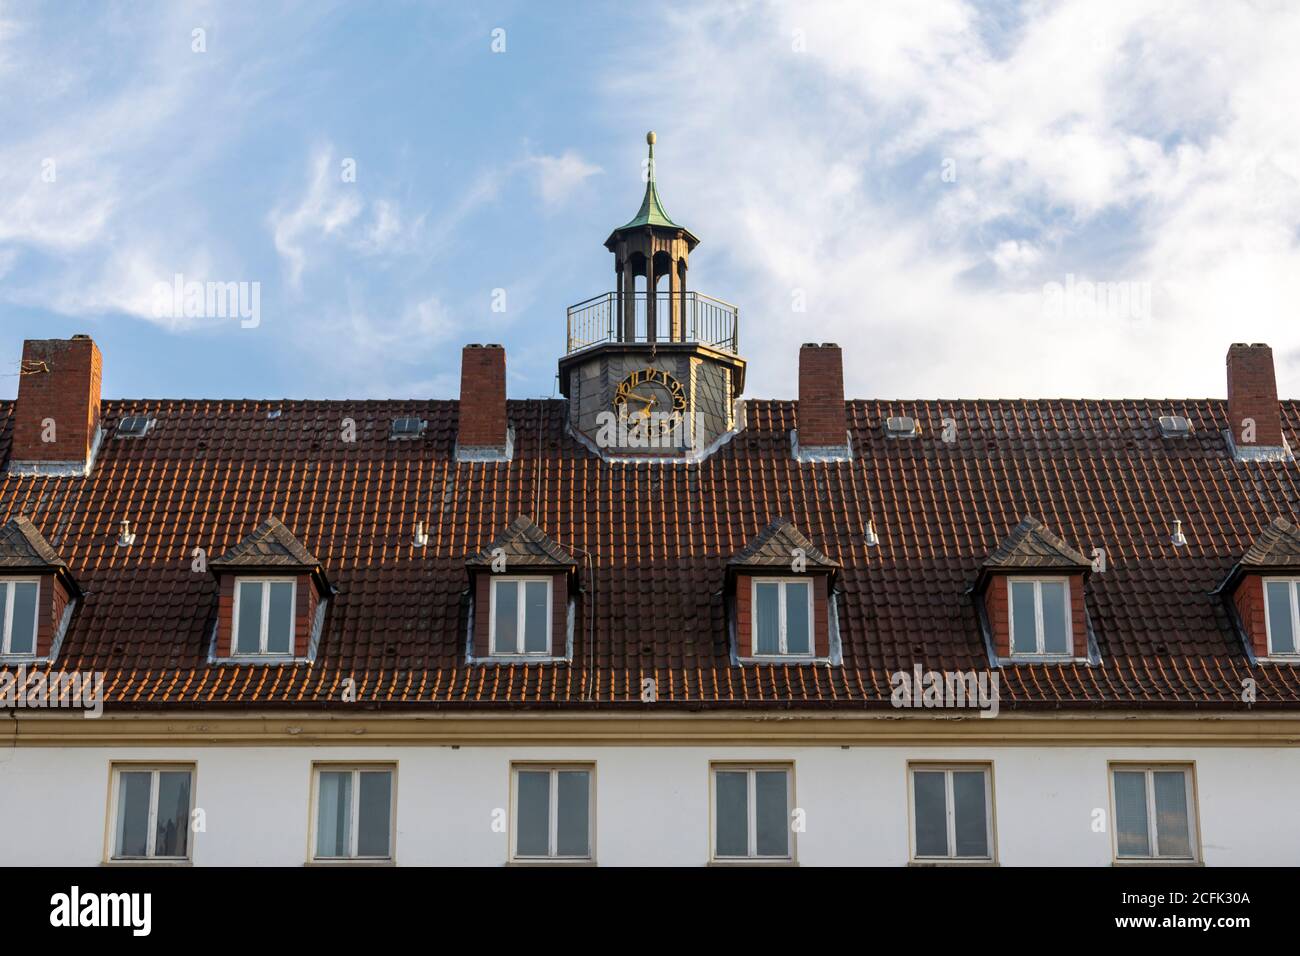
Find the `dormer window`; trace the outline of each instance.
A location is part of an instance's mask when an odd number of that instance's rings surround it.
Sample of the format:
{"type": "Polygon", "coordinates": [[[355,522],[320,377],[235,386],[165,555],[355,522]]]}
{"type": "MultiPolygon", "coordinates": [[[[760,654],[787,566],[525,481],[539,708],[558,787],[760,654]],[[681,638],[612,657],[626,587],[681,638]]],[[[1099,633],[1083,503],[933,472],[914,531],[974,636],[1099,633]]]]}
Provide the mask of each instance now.
{"type": "Polygon", "coordinates": [[[973,590],[979,595],[980,622],[993,659],[1007,661],[1034,661],[1093,660],[1089,647],[1084,583],[1092,568],[1091,562],[1035,518],[1025,516],[984,562],[973,590]]]}
{"type": "Polygon", "coordinates": [[[1012,656],[1071,656],[1073,647],[1070,614],[1069,584],[1067,578],[1013,578],[1008,581],[1010,594],[1009,609],[1012,656]]]}
{"type": "Polygon", "coordinates": [[[1265,614],[1268,657],[1297,657],[1297,636],[1300,632],[1300,578],[1269,578],[1264,580],[1265,596],[1265,614]]]}
{"type": "Polygon", "coordinates": [[[561,661],[571,658],[574,623],[578,619],[577,561],[526,516],[518,516],[501,534],[465,562],[470,581],[468,658],[471,662],[510,663],[524,658],[531,662],[561,661]]]}
{"type": "Polygon", "coordinates": [[[70,625],[82,593],[67,565],[30,520],[23,516],[14,516],[0,527],[0,663],[54,661],[70,625]]]}
{"type": "Polygon", "coordinates": [[[296,597],[296,582],[292,579],[255,579],[236,578],[234,615],[235,655],[276,655],[291,656],[293,651],[296,597]]]}
{"type": "Polygon", "coordinates": [[[0,579],[0,656],[30,656],[35,654],[37,633],[38,611],[40,604],[40,579],[0,579]]]}
{"type": "Polygon", "coordinates": [[[225,554],[208,564],[218,582],[220,595],[212,655],[213,659],[252,664],[312,660],[323,629],[329,600],[334,592],[319,562],[278,519],[270,518],[225,554]]]}
{"type": "Polygon", "coordinates": [[[1250,654],[1257,660],[1273,661],[1293,665],[1300,661],[1300,529],[1287,518],[1274,519],[1262,530],[1216,590],[1226,603],[1232,618],[1250,654]]]}
{"type": "Polygon", "coordinates": [[[835,613],[833,581],[839,567],[786,518],[774,520],[727,563],[728,591],[731,613],[729,623],[736,658],[741,662],[764,663],[780,660],[808,663],[832,661],[832,627],[835,613]]]}
{"type": "Polygon", "coordinates": [[[791,578],[777,579],[756,577],[751,579],[752,593],[752,630],[754,657],[812,656],[813,652],[812,642],[813,622],[812,586],[810,580],[791,578]]]}
{"type": "Polygon", "coordinates": [[[551,656],[551,635],[553,579],[549,577],[493,577],[491,581],[490,627],[492,656],[525,656],[530,655],[551,656]]]}

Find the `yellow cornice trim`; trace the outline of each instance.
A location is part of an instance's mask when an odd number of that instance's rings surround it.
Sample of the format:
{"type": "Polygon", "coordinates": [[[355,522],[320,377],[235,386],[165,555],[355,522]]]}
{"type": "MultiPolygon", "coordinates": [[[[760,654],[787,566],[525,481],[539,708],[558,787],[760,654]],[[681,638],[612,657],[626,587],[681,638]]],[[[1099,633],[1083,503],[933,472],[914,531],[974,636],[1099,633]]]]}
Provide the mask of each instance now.
{"type": "Polygon", "coordinates": [[[1117,713],[1074,715],[1011,715],[992,718],[867,713],[835,714],[801,712],[680,714],[455,714],[451,713],[340,715],[330,713],[148,714],[107,714],[93,720],[72,712],[0,711],[0,747],[107,746],[465,746],[1027,746],[1181,746],[1284,747],[1300,745],[1300,714],[1215,714],[1193,715],[1117,713]]]}

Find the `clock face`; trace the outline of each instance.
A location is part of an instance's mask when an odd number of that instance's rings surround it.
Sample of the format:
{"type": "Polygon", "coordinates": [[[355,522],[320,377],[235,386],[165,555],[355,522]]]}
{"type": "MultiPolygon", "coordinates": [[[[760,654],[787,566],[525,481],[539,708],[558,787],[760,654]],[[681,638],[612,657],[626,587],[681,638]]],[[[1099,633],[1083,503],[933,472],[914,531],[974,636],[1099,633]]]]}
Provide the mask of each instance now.
{"type": "Polygon", "coordinates": [[[630,424],[651,427],[657,426],[662,434],[668,434],[681,424],[687,403],[685,389],[678,381],[665,371],[650,367],[632,371],[619,385],[613,399],[614,410],[624,412],[630,424]]]}

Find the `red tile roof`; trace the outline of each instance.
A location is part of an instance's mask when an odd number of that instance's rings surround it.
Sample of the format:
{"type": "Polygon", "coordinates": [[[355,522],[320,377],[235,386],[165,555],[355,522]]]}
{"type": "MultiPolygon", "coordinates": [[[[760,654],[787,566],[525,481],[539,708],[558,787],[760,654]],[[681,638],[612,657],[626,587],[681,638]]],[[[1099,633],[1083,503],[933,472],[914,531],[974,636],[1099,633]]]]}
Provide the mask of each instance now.
{"type": "MultiPolygon", "coordinates": [[[[510,401],[517,441],[511,462],[455,461],[456,402],[109,401],[104,404],[106,436],[93,473],[87,478],[0,477],[0,522],[25,514],[66,562],[87,593],[59,654],[59,668],[106,671],[110,707],[334,705],[346,678],[356,679],[361,701],[396,706],[888,706],[890,673],[914,667],[967,671],[990,666],[969,589],[985,561],[1027,513],[1083,552],[1105,547],[1108,569],[1089,576],[1086,600],[1102,663],[1002,667],[1002,708],[1238,706],[1244,677],[1258,681],[1256,709],[1300,705],[1300,668],[1251,664],[1214,589],[1275,516],[1295,520],[1300,486],[1297,463],[1235,462],[1225,445],[1226,401],[851,401],[852,462],[799,463],[789,455],[794,402],[749,401],[747,429],[699,465],[605,463],[567,434],[561,401],[510,401]],[[337,587],[315,663],[253,666],[208,662],[217,582],[191,568],[194,547],[222,555],[274,515],[282,519],[337,587]],[[591,617],[577,624],[573,664],[466,666],[467,559],[493,541],[520,514],[530,515],[558,545],[576,555],[591,617]],[[777,517],[787,517],[838,565],[843,666],[732,664],[722,591],[727,563],[777,517]],[[157,417],[155,429],[144,439],[114,440],[113,424],[132,412],[157,417]],[[916,440],[887,440],[880,424],[889,415],[911,415],[924,429],[916,440]],[[430,423],[418,441],[388,441],[390,422],[414,414],[430,423]],[[1161,438],[1157,417],[1170,412],[1191,418],[1191,438],[1161,438]],[[658,703],[640,705],[641,678],[657,677],[658,703]],[[138,535],[133,547],[118,547],[116,530],[125,518],[138,535]],[[356,443],[340,440],[344,417],[357,422],[356,443]],[[1170,544],[1173,520],[1181,519],[1187,546],[1170,544]],[[943,418],[956,420],[956,442],[942,442],[943,418]],[[416,522],[424,522],[429,545],[413,547],[416,522]],[[863,543],[868,519],[880,537],[878,548],[863,543]]],[[[0,460],[9,456],[12,405],[0,402],[0,460]]],[[[1284,402],[1284,431],[1300,436],[1300,403],[1284,402]]]]}

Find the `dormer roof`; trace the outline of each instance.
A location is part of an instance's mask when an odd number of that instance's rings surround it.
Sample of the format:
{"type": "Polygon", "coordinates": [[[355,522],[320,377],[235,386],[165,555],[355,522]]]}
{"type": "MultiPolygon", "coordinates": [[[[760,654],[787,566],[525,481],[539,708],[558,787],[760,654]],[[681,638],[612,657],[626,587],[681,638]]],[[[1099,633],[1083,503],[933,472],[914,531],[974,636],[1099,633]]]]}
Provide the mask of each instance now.
{"type": "Polygon", "coordinates": [[[216,574],[231,572],[308,572],[318,575],[323,586],[328,587],[320,562],[279,519],[271,516],[225,554],[209,562],[209,569],[216,574]]]}
{"type": "Polygon", "coordinates": [[[729,560],[728,567],[733,570],[762,568],[769,569],[789,568],[797,550],[802,552],[807,567],[831,571],[838,569],[839,565],[819,550],[788,518],[780,517],[770,523],[741,550],[729,560]]]}
{"type": "Polygon", "coordinates": [[[530,517],[520,515],[484,549],[470,557],[466,562],[467,567],[473,570],[490,569],[498,555],[504,558],[507,569],[527,568],[536,570],[542,568],[565,569],[576,567],[576,561],[538,527],[530,517]]]}

